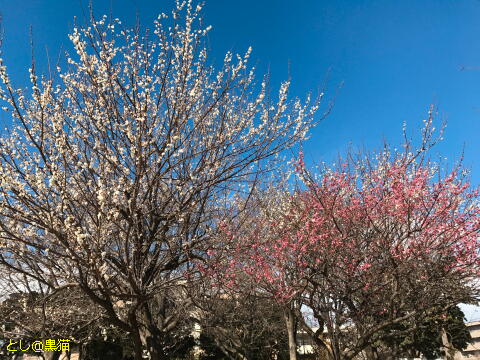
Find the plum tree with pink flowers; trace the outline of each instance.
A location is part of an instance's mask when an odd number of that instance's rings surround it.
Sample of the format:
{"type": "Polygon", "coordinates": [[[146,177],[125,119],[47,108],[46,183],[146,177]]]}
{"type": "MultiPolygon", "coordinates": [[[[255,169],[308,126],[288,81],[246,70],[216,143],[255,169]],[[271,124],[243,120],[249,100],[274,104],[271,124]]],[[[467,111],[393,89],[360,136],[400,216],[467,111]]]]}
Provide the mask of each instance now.
{"type": "MultiPolygon", "coordinates": [[[[262,206],[256,206],[248,218],[231,224],[224,232],[231,243],[230,256],[224,257],[221,268],[226,284],[241,290],[241,283],[246,281],[256,283],[260,293],[267,294],[293,312],[297,320],[304,323],[300,307],[308,307],[319,326],[316,333],[307,326],[303,327],[317,344],[329,353],[332,359],[353,359],[360,354],[376,359],[383,338],[397,334],[401,335],[414,331],[422,320],[459,303],[476,300],[478,295],[480,210],[478,204],[478,190],[470,187],[460,166],[449,172],[442,171],[438,165],[428,160],[426,151],[436,143],[431,115],[423,131],[423,141],[418,150],[413,149],[410,141],[405,141],[404,151],[391,151],[387,146],[377,155],[349,155],[334,168],[324,166],[319,174],[313,175],[306,169],[301,156],[295,167],[306,188],[291,195],[263,196],[262,206]],[[401,334],[393,325],[403,324],[401,334]]],[[[291,351],[291,358],[295,358],[295,351],[291,351]]]]}

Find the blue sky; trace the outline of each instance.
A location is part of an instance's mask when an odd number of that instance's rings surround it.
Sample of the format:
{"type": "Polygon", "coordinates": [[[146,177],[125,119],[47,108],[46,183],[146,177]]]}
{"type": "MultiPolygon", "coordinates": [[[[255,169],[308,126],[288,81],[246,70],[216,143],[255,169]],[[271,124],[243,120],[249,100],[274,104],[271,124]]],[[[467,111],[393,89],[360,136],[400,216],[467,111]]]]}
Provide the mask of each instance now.
{"type": "MultiPolygon", "coordinates": [[[[322,86],[328,73],[327,97],[336,97],[332,114],[314,130],[311,139],[304,147],[307,161],[330,160],[350,144],[371,149],[379,147],[384,138],[393,144],[401,143],[402,124],[405,120],[411,132],[420,127],[431,103],[438,109],[437,122],[448,121],[445,141],[432,152],[433,156],[447,157],[450,164],[459,157],[465,145],[465,165],[472,170],[472,183],[480,184],[480,166],[476,159],[479,154],[480,102],[480,0],[302,0],[298,1],[276,0],[244,0],[240,2],[208,0],[204,9],[204,22],[214,27],[209,36],[212,57],[220,61],[227,49],[243,53],[251,45],[253,49],[252,62],[258,67],[258,76],[270,69],[273,85],[287,77],[289,65],[293,81],[292,94],[301,96],[322,86]]],[[[3,17],[4,44],[3,49],[5,61],[19,84],[28,78],[26,71],[30,61],[29,29],[32,25],[36,54],[41,65],[47,48],[51,58],[57,57],[61,46],[68,46],[67,33],[72,29],[74,15],[82,22],[88,12],[88,2],[84,0],[24,0],[20,3],[9,0],[0,0],[0,11],[3,17]]],[[[134,24],[137,13],[143,26],[150,26],[159,12],[170,12],[174,0],[93,0],[95,15],[112,14],[127,24],[134,24]]]]}
{"type": "MultiPolygon", "coordinates": [[[[393,144],[401,144],[402,123],[406,121],[410,132],[420,127],[430,105],[434,104],[438,111],[437,123],[447,119],[448,125],[444,140],[431,154],[445,156],[450,164],[459,157],[465,145],[465,165],[472,170],[472,183],[480,184],[479,144],[480,114],[480,1],[476,0],[276,0],[246,0],[240,1],[208,0],[204,9],[204,23],[214,26],[209,38],[213,58],[220,60],[228,49],[243,54],[250,44],[253,48],[252,62],[257,66],[259,76],[269,68],[273,85],[288,77],[288,63],[293,81],[292,94],[302,96],[309,91],[315,92],[323,83],[329,69],[327,96],[336,98],[333,112],[312,132],[312,138],[304,146],[307,161],[330,160],[350,144],[371,149],[379,147],[384,138],[393,144]]],[[[5,61],[16,82],[21,83],[28,78],[27,70],[30,62],[29,29],[32,25],[36,52],[41,66],[46,47],[52,59],[58,55],[60,47],[68,44],[67,33],[72,29],[74,15],[82,22],[88,12],[86,0],[0,0],[0,9],[3,19],[4,42],[3,49],[5,61]]],[[[112,13],[125,23],[133,25],[137,13],[143,26],[149,26],[160,12],[170,12],[174,0],[93,0],[95,15],[112,13]]]]}

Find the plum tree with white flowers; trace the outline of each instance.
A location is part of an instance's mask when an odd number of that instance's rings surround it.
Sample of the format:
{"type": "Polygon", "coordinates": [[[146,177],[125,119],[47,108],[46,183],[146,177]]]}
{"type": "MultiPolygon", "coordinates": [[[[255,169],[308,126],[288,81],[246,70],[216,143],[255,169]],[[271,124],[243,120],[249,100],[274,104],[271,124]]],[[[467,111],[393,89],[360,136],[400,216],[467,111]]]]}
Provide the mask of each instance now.
{"type": "Polygon", "coordinates": [[[52,293],[68,287],[76,287],[103,309],[105,320],[130,334],[138,360],[146,350],[151,359],[160,359],[166,352],[165,336],[188,316],[191,303],[182,290],[195,278],[194,260],[204,256],[219,216],[235,193],[251,191],[261,175],[273,167],[268,160],[304,138],[314,122],[320,99],[288,100],[289,81],[283,82],[276,100],[269,94],[268,76],[257,87],[253,71],[247,65],[251,50],[242,56],[227,53],[219,71],[209,65],[204,39],[210,27],[201,27],[199,19],[201,6],[187,2],[177,2],[171,18],[161,13],[151,32],[124,28],[119,20],[93,19],[87,27],[75,27],[70,35],[74,50],[49,76],[38,76],[34,61],[30,70],[31,87],[23,91],[13,85],[4,62],[0,60],[0,97],[12,121],[0,138],[0,265],[36,282],[39,292],[52,293]]]}

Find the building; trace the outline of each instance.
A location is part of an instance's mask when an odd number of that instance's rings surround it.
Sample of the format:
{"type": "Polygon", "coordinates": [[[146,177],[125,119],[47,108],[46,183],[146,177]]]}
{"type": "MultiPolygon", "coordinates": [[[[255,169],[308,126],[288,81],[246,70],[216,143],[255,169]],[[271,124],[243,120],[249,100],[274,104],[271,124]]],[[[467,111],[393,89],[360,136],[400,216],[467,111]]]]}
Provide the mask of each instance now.
{"type": "Polygon", "coordinates": [[[455,360],[462,360],[466,359],[475,360],[480,360],[480,321],[472,321],[474,322],[465,323],[470,332],[472,339],[472,343],[468,345],[468,347],[464,350],[455,354],[455,360]]]}
{"type": "MultiPolygon", "coordinates": [[[[460,352],[460,351],[455,354],[454,360],[480,360],[480,321],[467,322],[466,324],[472,338],[472,343],[469,344],[466,349],[460,352]]],[[[300,355],[313,353],[313,345],[312,341],[307,334],[303,331],[299,331],[297,337],[298,351],[300,355]]],[[[315,331],[318,329],[314,328],[313,330],[315,331]]]]}

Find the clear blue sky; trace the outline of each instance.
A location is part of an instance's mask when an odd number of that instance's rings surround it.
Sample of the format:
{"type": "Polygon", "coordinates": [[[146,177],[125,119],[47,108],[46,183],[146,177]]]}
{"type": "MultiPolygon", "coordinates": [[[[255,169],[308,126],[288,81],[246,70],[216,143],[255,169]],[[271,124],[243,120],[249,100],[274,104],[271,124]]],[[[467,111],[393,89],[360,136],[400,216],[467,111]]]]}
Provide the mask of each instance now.
{"type": "MultiPolygon", "coordinates": [[[[273,84],[287,78],[289,61],[294,94],[301,96],[310,90],[315,91],[323,82],[329,68],[331,68],[327,92],[330,97],[336,95],[335,105],[330,116],[314,130],[312,138],[304,146],[307,161],[329,160],[350,144],[372,148],[379,147],[384,136],[392,144],[400,144],[402,124],[405,120],[409,129],[418,129],[426,115],[430,104],[436,105],[439,112],[438,125],[443,118],[449,122],[444,142],[434,150],[433,155],[441,154],[450,163],[457,160],[465,144],[465,165],[472,170],[472,183],[480,184],[479,144],[480,118],[480,0],[244,0],[240,1],[208,0],[204,9],[205,23],[214,26],[209,36],[213,57],[219,60],[228,49],[243,53],[250,44],[254,49],[252,57],[260,73],[270,69],[273,84]]],[[[67,33],[72,29],[74,15],[83,21],[88,10],[86,0],[0,0],[0,11],[3,17],[4,43],[4,57],[14,79],[20,83],[28,78],[27,71],[30,63],[29,26],[33,27],[35,47],[41,65],[47,47],[52,58],[58,55],[60,46],[68,44],[67,33]]],[[[143,26],[149,26],[160,12],[169,12],[173,6],[173,0],[93,0],[95,15],[112,14],[127,24],[134,25],[137,13],[143,26]]]]}
{"type": "MultiPolygon", "coordinates": [[[[480,164],[475,160],[479,154],[480,102],[480,0],[297,0],[245,0],[238,2],[219,0],[208,0],[204,9],[204,22],[214,27],[209,37],[213,57],[219,60],[228,49],[243,53],[250,44],[253,48],[253,58],[260,74],[270,68],[273,84],[287,78],[289,61],[293,84],[293,94],[301,96],[311,90],[315,92],[323,82],[330,67],[327,95],[336,97],[334,109],[329,117],[314,130],[312,138],[304,147],[308,161],[328,160],[346,148],[349,143],[370,148],[378,147],[384,137],[395,145],[401,141],[402,122],[406,121],[410,130],[418,128],[425,117],[430,104],[435,104],[439,110],[438,125],[442,119],[447,119],[448,125],[445,140],[432,154],[447,157],[449,163],[458,158],[465,144],[465,165],[472,169],[472,182],[480,184],[480,164]]],[[[67,32],[71,30],[75,15],[82,22],[86,14],[88,2],[84,0],[0,0],[5,38],[3,49],[6,62],[18,83],[28,78],[26,71],[30,63],[29,26],[33,27],[35,49],[41,65],[47,47],[52,58],[58,55],[60,46],[68,44],[67,32]]],[[[126,23],[134,25],[136,13],[144,26],[150,26],[154,18],[162,11],[168,13],[173,6],[173,0],[93,0],[95,15],[112,14],[126,23]]]]}

